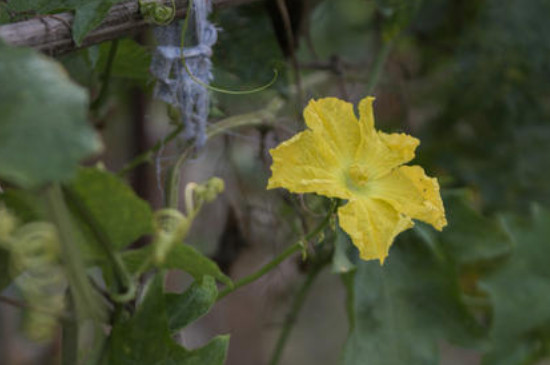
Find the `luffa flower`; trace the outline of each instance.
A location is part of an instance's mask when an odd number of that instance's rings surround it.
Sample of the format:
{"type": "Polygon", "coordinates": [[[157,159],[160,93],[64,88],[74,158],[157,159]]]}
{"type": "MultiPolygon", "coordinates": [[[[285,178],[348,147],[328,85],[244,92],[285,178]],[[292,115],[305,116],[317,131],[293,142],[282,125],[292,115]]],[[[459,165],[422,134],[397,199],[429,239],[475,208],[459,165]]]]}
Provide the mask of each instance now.
{"type": "Polygon", "coordinates": [[[372,105],[375,98],[367,97],[359,103],[359,120],[355,115],[353,105],[336,98],[327,98],[310,101],[303,114],[308,128],[270,151],[273,158],[272,175],[268,183],[268,189],[283,187],[294,193],[313,193],[347,200],[346,204],[338,209],[339,225],[348,233],[364,260],[378,259],[383,262],[395,237],[400,233],[414,226],[412,219],[424,221],[441,230],[447,223],[437,180],[427,176],[421,166],[406,166],[402,165],[413,159],[420,140],[406,134],[389,134],[375,130],[372,105]]]}

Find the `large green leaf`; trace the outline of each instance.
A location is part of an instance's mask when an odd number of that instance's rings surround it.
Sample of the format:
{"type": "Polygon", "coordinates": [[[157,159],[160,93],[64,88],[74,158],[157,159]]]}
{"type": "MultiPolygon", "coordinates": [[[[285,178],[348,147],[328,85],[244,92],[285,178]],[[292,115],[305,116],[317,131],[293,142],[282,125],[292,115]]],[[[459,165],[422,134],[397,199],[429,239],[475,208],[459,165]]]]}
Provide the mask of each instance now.
{"type": "Polygon", "coordinates": [[[215,303],[217,298],[218,292],[214,278],[206,275],[201,282],[195,281],[183,294],[166,294],[166,303],[169,327],[171,331],[176,331],[187,326],[194,321],[206,314],[215,303]]]}
{"type": "Polygon", "coordinates": [[[229,336],[218,336],[205,346],[195,350],[188,350],[174,342],[169,329],[163,290],[163,281],[164,275],[158,273],[150,286],[143,302],[134,317],[127,321],[116,324],[113,328],[110,340],[109,364],[125,365],[144,364],[203,365],[222,365],[225,360],[229,336]]]}
{"type": "Polygon", "coordinates": [[[112,246],[116,249],[122,249],[142,236],[153,232],[152,223],[153,219],[151,209],[148,203],[137,196],[130,187],[116,176],[106,171],[94,168],[80,168],[77,177],[68,187],[71,205],[76,214],[81,217],[84,224],[97,226],[106,236],[112,246]]]}
{"type": "Polygon", "coordinates": [[[533,343],[535,336],[540,336],[549,340],[550,324],[550,266],[548,262],[550,255],[550,212],[539,207],[533,209],[532,219],[528,221],[512,216],[505,217],[504,222],[513,238],[515,246],[513,254],[496,270],[487,277],[481,280],[481,285],[489,294],[493,304],[493,316],[491,333],[493,341],[493,351],[487,355],[484,364],[500,364],[499,360],[513,353],[517,360],[510,363],[517,364],[529,364],[536,360],[535,354],[539,353],[541,348],[533,343]]]}
{"type": "Polygon", "coordinates": [[[8,47],[0,43],[0,119],[0,177],[23,187],[35,187],[49,182],[66,180],[73,176],[77,165],[80,160],[97,152],[102,148],[99,138],[87,122],[88,96],[86,91],[69,80],[63,68],[56,62],[30,49],[8,47]]]}
{"type": "MultiPolygon", "coordinates": [[[[447,217],[449,224],[441,233],[437,234],[437,238],[442,242],[445,249],[454,260],[460,264],[470,264],[482,261],[494,260],[509,253],[512,247],[509,235],[505,231],[501,224],[494,220],[485,217],[471,207],[472,205],[468,198],[466,190],[446,192],[444,195],[444,200],[447,217]]],[[[434,232],[432,229],[428,228],[429,232],[434,232]]]]}
{"type": "Polygon", "coordinates": [[[447,340],[467,345],[476,345],[483,331],[461,302],[457,278],[451,263],[443,257],[434,254],[429,247],[411,234],[405,234],[394,246],[387,261],[383,267],[376,261],[359,262],[355,280],[354,295],[355,326],[345,348],[344,361],[345,365],[363,365],[367,360],[369,365],[423,365],[438,364],[438,340],[447,340]]]}
{"type": "MultiPolygon", "coordinates": [[[[165,261],[158,266],[163,269],[175,269],[184,271],[188,273],[198,281],[202,281],[204,276],[211,276],[215,278],[219,281],[227,285],[232,286],[233,284],[230,278],[225,275],[220,269],[216,263],[201,253],[192,246],[185,244],[177,244],[166,257],[165,261]]],[[[132,272],[137,272],[146,263],[146,269],[152,266],[153,247],[150,245],[137,250],[128,251],[123,254],[123,258],[128,269],[132,272]]]]}

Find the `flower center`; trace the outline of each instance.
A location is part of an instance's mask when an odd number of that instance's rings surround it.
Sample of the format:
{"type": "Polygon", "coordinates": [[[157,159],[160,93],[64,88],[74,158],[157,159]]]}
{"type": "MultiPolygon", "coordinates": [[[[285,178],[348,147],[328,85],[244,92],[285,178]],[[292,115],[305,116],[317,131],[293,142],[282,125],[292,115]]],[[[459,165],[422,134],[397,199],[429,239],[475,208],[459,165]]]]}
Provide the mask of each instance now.
{"type": "Polygon", "coordinates": [[[363,187],[369,181],[366,167],[355,163],[349,167],[349,176],[352,184],[356,187],[363,187]]]}

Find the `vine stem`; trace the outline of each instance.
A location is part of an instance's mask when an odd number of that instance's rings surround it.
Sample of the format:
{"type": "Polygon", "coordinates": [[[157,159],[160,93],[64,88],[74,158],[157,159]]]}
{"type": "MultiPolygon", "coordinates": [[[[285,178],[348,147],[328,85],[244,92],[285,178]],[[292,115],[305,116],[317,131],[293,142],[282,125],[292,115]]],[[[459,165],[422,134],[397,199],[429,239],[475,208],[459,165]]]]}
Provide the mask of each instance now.
{"type": "Polygon", "coordinates": [[[278,339],[269,364],[272,365],[277,365],[279,362],[286,344],[294,325],[313,283],[326,264],[325,262],[321,265],[315,265],[309,272],[305,280],[294,297],[289,313],[288,313],[280,335],[278,339]]]}
{"type": "Polygon", "coordinates": [[[382,47],[378,53],[374,62],[373,68],[370,73],[370,77],[366,87],[367,95],[371,95],[373,92],[380,78],[381,74],[390,52],[392,50],[394,42],[393,40],[388,40],[390,41],[385,41],[382,47]]]}
{"type": "MultiPolygon", "coordinates": [[[[265,108],[255,112],[238,115],[224,119],[208,127],[206,133],[206,139],[208,140],[229,130],[241,127],[250,126],[263,125],[275,119],[277,113],[282,107],[284,103],[282,99],[276,97],[265,108]]],[[[177,209],[179,205],[180,170],[184,163],[191,155],[193,151],[193,144],[188,144],[168,173],[166,184],[167,188],[167,200],[164,204],[168,207],[177,209]]]]}
{"type": "Polygon", "coordinates": [[[110,239],[100,226],[95,217],[78,197],[76,193],[72,188],[66,187],[64,190],[65,194],[76,211],[86,223],[99,244],[105,253],[112,266],[115,278],[117,288],[116,293],[110,293],[110,297],[117,302],[126,302],[134,298],[137,290],[134,280],[127,270],[118,252],[113,249],[113,245],[110,241],[110,239]]]}
{"type": "Polygon", "coordinates": [[[330,210],[323,220],[319,223],[317,227],[300,240],[288,247],[280,254],[257,271],[252,274],[241,279],[235,282],[234,286],[226,288],[218,294],[217,302],[229,294],[257,280],[278,266],[282,262],[295,253],[304,249],[304,241],[306,243],[321,233],[328,225],[332,216],[338,206],[338,202],[335,202],[330,210]]]}
{"type": "Polygon", "coordinates": [[[57,228],[62,250],[62,257],[66,268],[68,281],[74,309],[77,318],[91,318],[101,321],[105,318],[104,308],[99,300],[88,279],[86,271],[86,267],[75,238],[73,223],[60,186],[59,184],[52,184],[45,190],[45,200],[51,220],[57,228]]]}
{"type": "MultiPolygon", "coordinates": [[[[62,365],[72,365],[78,363],[78,323],[75,321],[62,321],[62,345],[63,343],[61,354],[62,361],[62,365]]],[[[73,301],[71,291],[67,291],[67,304],[69,308],[73,307],[73,301]]]]}
{"type": "Polygon", "coordinates": [[[115,58],[118,50],[119,40],[115,38],[112,42],[109,50],[107,62],[104,73],[102,79],[102,85],[99,94],[96,99],[92,103],[90,107],[93,111],[98,110],[103,104],[106,98],[111,78],[112,70],[115,58]]]}
{"type": "Polygon", "coordinates": [[[175,129],[171,132],[164,138],[158,141],[153,147],[134,158],[133,160],[128,163],[117,173],[119,177],[123,177],[131,171],[140,165],[152,162],[154,154],[158,152],[162,147],[170,142],[178,136],[183,129],[183,124],[179,123],[175,129]]]}

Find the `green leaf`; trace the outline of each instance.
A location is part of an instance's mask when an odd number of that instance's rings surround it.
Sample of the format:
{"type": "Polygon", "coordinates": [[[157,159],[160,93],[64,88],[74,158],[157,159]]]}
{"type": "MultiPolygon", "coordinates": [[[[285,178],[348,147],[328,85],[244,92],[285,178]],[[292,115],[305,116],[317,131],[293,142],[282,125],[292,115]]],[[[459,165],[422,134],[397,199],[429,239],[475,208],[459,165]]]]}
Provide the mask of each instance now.
{"type": "Polygon", "coordinates": [[[172,332],[176,331],[185,327],[207,313],[215,303],[217,298],[218,292],[214,278],[205,275],[202,282],[196,281],[182,294],[166,294],[165,298],[166,303],[169,327],[172,332]]]}
{"type": "MultiPolygon", "coordinates": [[[[165,261],[161,264],[160,268],[165,269],[176,269],[184,271],[188,273],[198,281],[202,281],[204,276],[211,276],[223,283],[229,286],[233,285],[232,280],[222,272],[216,263],[201,253],[192,246],[185,244],[177,244],[170,252],[167,256],[165,261]]],[[[128,251],[123,253],[123,258],[128,269],[131,272],[135,273],[141,268],[143,264],[149,262],[146,269],[151,267],[152,263],[151,257],[153,257],[153,247],[150,245],[137,250],[128,251]]]]}
{"type": "MultiPolygon", "coordinates": [[[[131,39],[120,39],[118,45],[116,56],[112,65],[112,76],[116,77],[136,80],[145,83],[151,78],[149,67],[151,63],[151,55],[146,48],[131,39]]],[[[100,73],[106,68],[111,43],[108,42],[100,45],[99,50],[99,57],[96,68],[100,73]]]]}
{"type": "Polygon", "coordinates": [[[465,191],[454,191],[452,192],[446,192],[444,201],[449,224],[442,232],[437,235],[443,246],[456,261],[460,264],[470,264],[481,261],[493,260],[509,253],[512,247],[509,235],[505,231],[500,223],[496,221],[485,217],[473,209],[465,191]]]}
{"type": "Polygon", "coordinates": [[[550,266],[547,261],[550,256],[550,247],[548,240],[550,236],[550,211],[534,206],[531,220],[527,221],[514,216],[507,216],[503,220],[514,241],[515,246],[512,255],[497,269],[489,275],[481,280],[480,286],[488,292],[493,304],[493,313],[491,335],[494,342],[493,351],[487,355],[484,364],[497,364],[497,361],[489,361],[493,358],[500,359],[507,353],[523,354],[523,358],[513,364],[523,364],[534,352],[525,351],[526,347],[536,351],[541,347],[528,344],[533,341],[534,335],[544,333],[548,342],[550,329],[550,266]]]}
{"type": "Polygon", "coordinates": [[[438,341],[444,339],[470,345],[476,345],[483,332],[479,325],[469,313],[461,301],[457,277],[450,262],[433,254],[429,247],[409,233],[401,236],[392,249],[388,260],[383,267],[376,261],[359,262],[355,280],[355,300],[354,307],[356,318],[355,327],[345,348],[344,365],[363,365],[367,359],[369,365],[423,365],[438,364],[438,341]]]}
{"type": "Polygon", "coordinates": [[[158,273],[150,285],[143,302],[138,309],[136,314],[128,321],[116,324],[113,328],[110,340],[109,364],[126,365],[141,364],[220,365],[224,364],[229,340],[229,336],[218,336],[205,346],[195,350],[188,350],[173,341],[169,330],[163,291],[163,281],[164,275],[158,273]]]}
{"type": "Polygon", "coordinates": [[[124,0],[68,0],[69,6],[76,11],[73,27],[73,38],[78,47],[80,46],[84,38],[90,31],[99,26],[113,5],[124,0]]]}
{"type": "Polygon", "coordinates": [[[69,80],[63,68],[56,62],[30,49],[14,48],[4,45],[0,42],[0,116],[0,177],[10,182],[26,188],[36,187],[46,183],[64,181],[72,177],[79,161],[99,151],[102,147],[99,138],[87,122],[88,96],[86,91],[69,80]]]}
{"type": "Polygon", "coordinates": [[[42,220],[47,216],[41,201],[38,197],[29,191],[14,189],[6,189],[0,196],[0,201],[16,216],[18,221],[23,224],[38,220],[42,220]]]}
{"type": "Polygon", "coordinates": [[[138,197],[132,189],[115,175],[96,168],[80,168],[77,177],[68,187],[76,201],[71,202],[74,211],[79,211],[83,208],[91,217],[83,216],[83,224],[95,224],[106,236],[115,249],[119,250],[124,248],[142,236],[153,232],[152,222],[153,218],[150,206],[147,202],[138,197]],[[78,208],[78,203],[82,205],[81,209],[78,208]]]}

